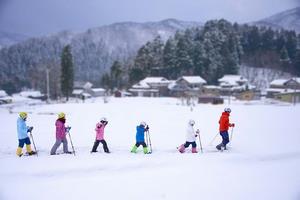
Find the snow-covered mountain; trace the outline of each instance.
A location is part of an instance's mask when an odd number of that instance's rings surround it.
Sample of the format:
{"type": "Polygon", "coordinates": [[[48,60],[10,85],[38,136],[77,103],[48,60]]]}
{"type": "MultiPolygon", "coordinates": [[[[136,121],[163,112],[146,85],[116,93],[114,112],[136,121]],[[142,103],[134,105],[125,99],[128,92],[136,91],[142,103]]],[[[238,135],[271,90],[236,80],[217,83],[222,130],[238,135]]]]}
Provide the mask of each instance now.
{"type": "Polygon", "coordinates": [[[178,31],[193,27],[199,27],[203,23],[191,22],[186,22],[173,19],[162,20],[164,21],[155,22],[139,23],[131,22],[117,23],[110,25],[90,29],[82,33],[74,33],[66,31],[45,37],[37,38],[33,38],[7,48],[3,48],[0,52],[0,69],[5,69],[0,71],[0,77],[4,70],[9,71],[13,70],[14,74],[23,73],[30,65],[34,68],[38,65],[43,65],[47,62],[51,61],[55,62],[59,61],[60,54],[62,49],[66,44],[70,44],[72,48],[75,66],[75,78],[81,80],[99,81],[103,73],[108,70],[115,60],[123,61],[135,55],[136,52],[142,45],[158,36],[165,40],[178,31]]]}
{"type": "Polygon", "coordinates": [[[1,47],[8,46],[24,41],[29,38],[27,37],[29,36],[27,36],[20,34],[12,33],[1,31],[0,32],[0,50],[1,48],[1,47]]]}
{"type": "Polygon", "coordinates": [[[300,33],[300,7],[298,7],[293,9],[292,9],[276,14],[264,19],[260,20],[256,22],[252,23],[253,24],[260,26],[266,26],[271,27],[277,29],[281,29],[281,28],[289,30],[294,30],[299,33],[300,33]]]}

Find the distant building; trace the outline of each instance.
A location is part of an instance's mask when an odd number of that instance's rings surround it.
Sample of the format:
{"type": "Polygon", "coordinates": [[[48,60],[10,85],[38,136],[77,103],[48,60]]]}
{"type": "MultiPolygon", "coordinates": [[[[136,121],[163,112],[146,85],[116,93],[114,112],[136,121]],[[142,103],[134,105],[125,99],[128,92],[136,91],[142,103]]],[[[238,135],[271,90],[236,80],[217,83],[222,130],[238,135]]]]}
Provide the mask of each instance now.
{"type": "Polygon", "coordinates": [[[240,75],[224,75],[222,78],[218,79],[218,81],[220,84],[220,86],[225,87],[230,87],[239,86],[243,85],[248,82],[248,80],[242,76],[240,75]]]}
{"type": "Polygon", "coordinates": [[[182,76],[175,81],[171,82],[168,87],[170,91],[170,95],[173,96],[181,97],[184,96],[197,96],[202,93],[203,85],[207,83],[202,77],[198,76],[182,76]]]}
{"type": "Polygon", "coordinates": [[[167,96],[168,94],[168,85],[169,85],[171,81],[163,77],[146,77],[146,78],[142,80],[138,83],[133,85],[129,90],[129,92],[131,92],[133,96],[145,96],[150,97],[167,96]]]}
{"type": "Polygon", "coordinates": [[[289,89],[287,90],[286,90],[282,92],[274,94],[274,99],[286,102],[293,103],[299,103],[300,101],[300,90],[293,90],[289,89]]]}
{"type": "Polygon", "coordinates": [[[132,94],[128,92],[120,90],[116,90],[114,93],[114,96],[117,97],[128,97],[132,96],[132,94]]]}
{"type": "Polygon", "coordinates": [[[211,96],[220,96],[221,87],[220,86],[212,85],[204,85],[202,90],[203,94],[211,96]]]}
{"type": "Polygon", "coordinates": [[[255,86],[251,85],[247,79],[240,75],[224,75],[222,78],[218,79],[219,84],[220,88],[220,94],[226,96],[234,96],[242,100],[251,100],[250,97],[253,99],[259,98],[261,92],[257,90],[255,86]]]}
{"type": "Polygon", "coordinates": [[[285,79],[279,79],[273,80],[270,84],[270,89],[269,87],[266,91],[267,93],[266,97],[268,98],[272,98],[283,101],[288,102],[294,103],[299,102],[300,81],[300,80],[299,76],[295,78],[285,79]]]}
{"type": "Polygon", "coordinates": [[[26,90],[28,91],[24,91],[20,92],[20,96],[29,98],[34,99],[45,100],[47,99],[46,95],[42,94],[40,91],[34,90],[26,90]]]}
{"type": "Polygon", "coordinates": [[[83,99],[93,97],[98,97],[105,96],[106,94],[106,90],[102,88],[93,88],[93,84],[89,82],[75,82],[73,87],[74,89],[72,93],[73,96],[77,98],[83,99]]]}
{"type": "Polygon", "coordinates": [[[0,104],[3,104],[12,103],[12,98],[11,97],[7,95],[6,91],[2,90],[0,90],[0,104]]]}

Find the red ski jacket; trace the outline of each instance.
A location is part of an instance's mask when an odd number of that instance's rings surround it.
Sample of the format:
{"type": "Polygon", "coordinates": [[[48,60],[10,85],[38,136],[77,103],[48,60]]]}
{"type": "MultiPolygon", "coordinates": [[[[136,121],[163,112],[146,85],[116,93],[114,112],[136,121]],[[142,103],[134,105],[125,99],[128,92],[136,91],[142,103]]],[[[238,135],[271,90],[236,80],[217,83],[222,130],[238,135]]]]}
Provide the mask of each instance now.
{"type": "Polygon", "coordinates": [[[219,131],[228,131],[229,127],[233,126],[233,125],[229,123],[229,113],[227,112],[223,112],[220,118],[219,123],[219,131]]]}

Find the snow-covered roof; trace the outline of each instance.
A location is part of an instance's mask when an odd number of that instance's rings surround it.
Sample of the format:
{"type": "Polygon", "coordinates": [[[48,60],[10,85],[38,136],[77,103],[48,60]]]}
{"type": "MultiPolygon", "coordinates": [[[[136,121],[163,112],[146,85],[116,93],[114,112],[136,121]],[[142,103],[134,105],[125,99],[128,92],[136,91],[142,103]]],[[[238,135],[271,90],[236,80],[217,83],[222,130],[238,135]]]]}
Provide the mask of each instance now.
{"type": "Polygon", "coordinates": [[[294,80],[298,83],[300,83],[300,77],[296,77],[291,79],[294,80]]]}
{"type": "Polygon", "coordinates": [[[82,93],[83,96],[87,98],[91,97],[91,95],[87,93],[83,92],[85,93],[82,93]]]}
{"type": "Polygon", "coordinates": [[[283,86],[284,86],[284,84],[289,80],[285,79],[275,79],[277,80],[273,80],[270,84],[270,85],[283,86]]]}
{"type": "Polygon", "coordinates": [[[81,89],[74,89],[72,93],[74,95],[79,95],[83,93],[83,90],[81,89]]]}
{"type": "Polygon", "coordinates": [[[248,82],[248,80],[242,76],[240,75],[225,75],[221,78],[217,80],[219,81],[221,86],[229,86],[240,85],[238,84],[239,82],[243,83],[248,82]]]}
{"type": "Polygon", "coordinates": [[[183,77],[179,78],[180,79],[178,80],[183,79],[189,83],[192,84],[205,84],[207,83],[202,77],[198,76],[181,76],[183,77]]]}
{"type": "Polygon", "coordinates": [[[300,93],[300,90],[288,89],[274,88],[269,88],[265,91],[268,92],[270,92],[283,94],[296,93],[300,93]]]}
{"type": "Polygon", "coordinates": [[[0,97],[4,97],[8,96],[6,92],[4,90],[0,90],[0,97]]]}
{"type": "Polygon", "coordinates": [[[248,85],[244,84],[246,85],[236,86],[232,87],[232,90],[248,90],[246,89],[251,90],[257,89],[256,88],[256,86],[249,84],[248,85]]]}
{"type": "Polygon", "coordinates": [[[39,97],[43,96],[40,91],[23,91],[19,93],[21,94],[20,95],[24,97],[39,97]]]}
{"type": "Polygon", "coordinates": [[[86,82],[83,87],[85,89],[91,89],[93,85],[92,83],[88,82],[86,82]]]}
{"type": "Polygon", "coordinates": [[[163,77],[146,77],[146,78],[141,81],[141,82],[148,83],[167,83],[171,82],[167,79],[163,77]]]}
{"type": "Polygon", "coordinates": [[[138,83],[133,85],[132,88],[137,89],[150,89],[150,86],[145,82],[141,81],[138,83]]]}
{"type": "Polygon", "coordinates": [[[168,89],[171,90],[176,86],[176,81],[175,80],[171,80],[168,86],[168,89]]]}
{"type": "Polygon", "coordinates": [[[206,85],[202,87],[205,87],[203,88],[210,89],[220,89],[220,86],[212,85],[206,85]]]}
{"type": "Polygon", "coordinates": [[[91,90],[94,92],[105,92],[106,90],[102,88],[92,88],[91,90]]]}
{"type": "Polygon", "coordinates": [[[139,88],[141,89],[137,88],[132,88],[128,90],[131,92],[159,92],[159,90],[157,89],[147,89],[139,88]]]}
{"type": "Polygon", "coordinates": [[[268,88],[267,87],[266,92],[276,92],[280,93],[284,91],[286,89],[276,88],[268,88]]]}

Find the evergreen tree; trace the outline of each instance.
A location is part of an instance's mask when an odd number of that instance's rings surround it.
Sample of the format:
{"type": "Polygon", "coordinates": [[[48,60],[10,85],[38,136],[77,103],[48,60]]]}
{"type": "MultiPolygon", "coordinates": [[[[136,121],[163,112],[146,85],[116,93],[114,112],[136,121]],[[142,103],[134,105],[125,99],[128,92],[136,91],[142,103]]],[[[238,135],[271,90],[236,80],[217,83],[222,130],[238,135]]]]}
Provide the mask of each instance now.
{"type": "Polygon", "coordinates": [[[161,73],[163,70],[164,65],[163,60],[163,56],[164,44],[160,36],[157,36],[150,45],[149,64],[150,62],[151,71],[151,75],[157,76],[161,75],[161,73]]]}
{"type": "Polygon", "coordinates": [[[297,47],[297,36],[295,32],[296,31],[287,31],[286,36],[287,34],[286,43],[286,49],[288,53],[289,58],[292,60],[296,57],[297,47]]]}
{"type": "Polygon", "coordinates": [[[254,26],[252,26],[248,34],[249,50],[250,53],[255,54],[253,53],[261,49],[261,40],[260,33],[258,27],[254,26]]]}
{"type": "Polygon", "coordinates": [[[111,87],[111,82],[110,77],[108,73],[105,73],[101,78],[101,85],[106,89],[110,89],[111,87]]]}
{"type": "Polygon", "coordinates": [[[188,75],[192,74],[193,66],[192,60],[190,55],[189,54],[189,45],[186,36],[181,36],[183,37],[179,38],[176,49],[176,55],[177,59],[176,64],[176,70],[178,74],[177,74],[178,76],[186,74],[187,75],[188,75]]]}
{"type": "Polygon", "coordinates": [[[208,66],[208,63],[207,56],[202,43],[199,41],[195,41],[193,54],[194,72],[197,75],[199,75],[203,77],[205,76],[204,72],[205,70],[205,66],[208,66]]]}
{"type": "Polygon", "coordinates": [[[289,62],[290,60],[288,53],[288,52],[285,46],[281,49],[280,54],[280,61],[285,62],[289,62]]]}
{"type": "Polygon", "coordinates": [[[164,70],[163,68],[162,76],[163,76],[170,79],[176,79],[177,77],[178,76],[173,73],[176,66],[176,59],[177,61],[176,52],[176,43],[174,39],[173,38],[169,38],[166,43],[164,47],[163,54],[163,64],[164,70]]]}
{"type": "Polygon", "coordinates": [[[111,84],[111,89],[115,88],[119,88],[120,86],[122,74],[122,67],[119,61],[114,61],[114,62],[111,68],[110,79],[111,83],[110,86],[111,84]]]}
{"type": "Polygon", "coordinates": [[[145,71],[139,68],[132,68],[129,72],[129,82],[132,84],[137,82],[145,78],[146,76],[146,75],[145,71]]]}
{"type": "Polygon", "coordinates": [[[71,51],[71,47],[72,46],[68,45],[64,47],[61,56],[61,89],[62,93],[66,98],[67,102],[69,98],[69,97],[72,93],[73,89],[73,84],[74,78],[72,54],[71,51]]]}
{"type": "Polygon", "coordinates": [[[298,76],[300,76],[300,49],[298,49],[296,53],[295,60],[294,61],[295,71],[298,76]]]}
{"type": "Polygon", "coordinates": [[[274,45],[274,35],[275,35],[273,30],[270,28],[269,28],[265,30],[263,28],[263,32],[261,37],[262,45],[262,49],[267,50],[274,50],[275,46],[274,45]]]}

